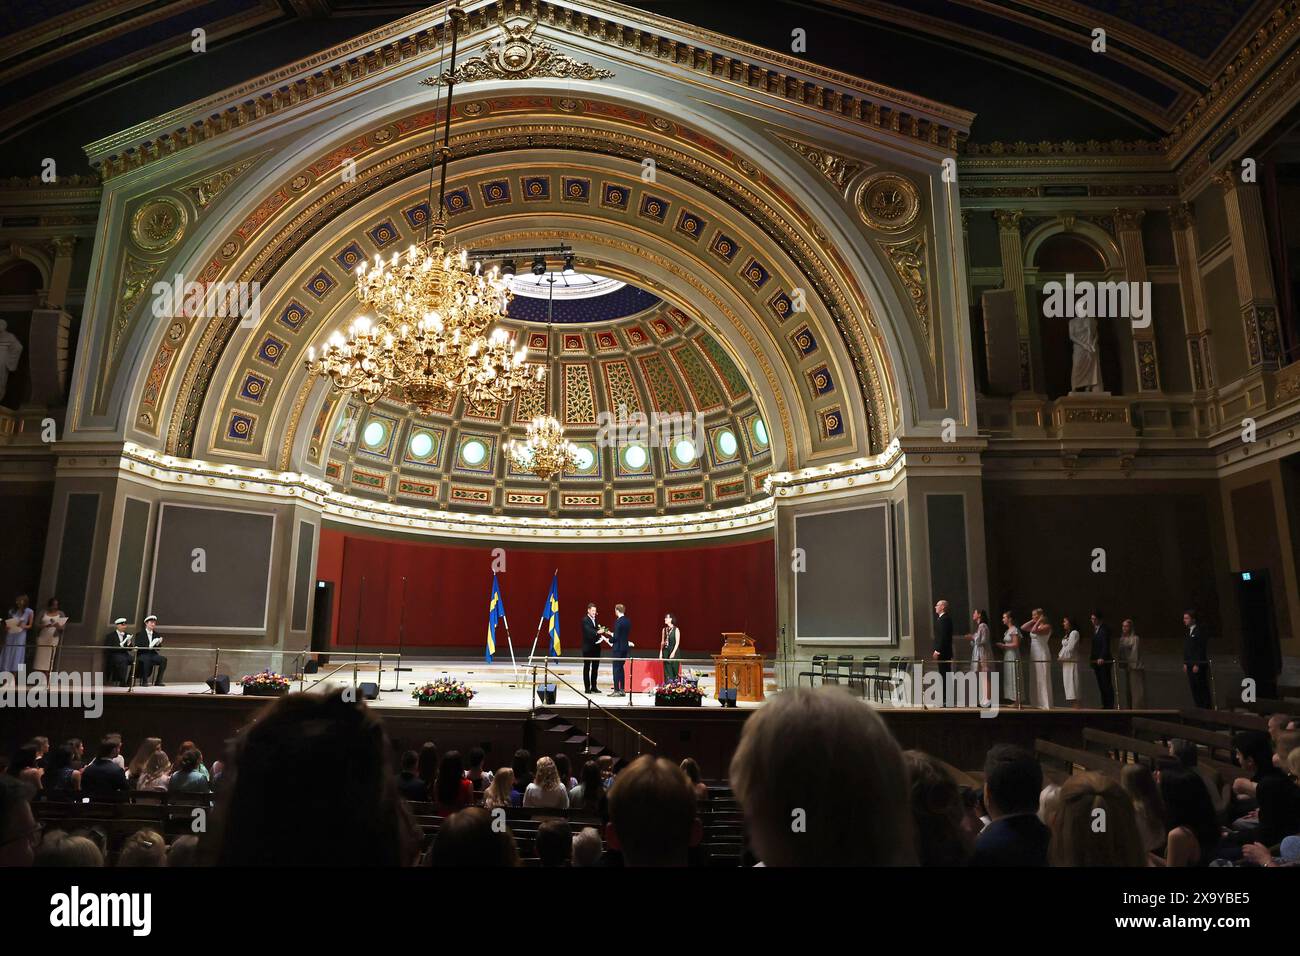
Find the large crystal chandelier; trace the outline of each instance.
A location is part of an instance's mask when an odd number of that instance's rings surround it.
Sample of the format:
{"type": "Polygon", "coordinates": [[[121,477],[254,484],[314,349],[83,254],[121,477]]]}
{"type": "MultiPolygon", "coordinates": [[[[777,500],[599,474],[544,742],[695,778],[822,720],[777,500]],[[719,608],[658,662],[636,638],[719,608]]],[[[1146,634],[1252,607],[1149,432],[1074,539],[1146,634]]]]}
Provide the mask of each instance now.
{"type": "MultiPolygon", "coordinates": [[[[563,427],[556,418],[547,413],[533,418],[526,427],[525,438],[522,442],[512,439],[507,446],[507,453],[513,466],[520,471],[534,474],[545,482],[577,465],[579,448],[565,437],[563,427]]],[[[551,359],[550,348],[553,299],[555,277],[550,273],[547,278],[549,283],[547,321],[547,364],[551,359]]],[[[543,380],[539,373],[538,382],[543,380]]]]}
{"type": "MultiPolygon", "coordinates": [[[[448,91],[442,145],[438,149],[440,180],[436,213],[421,243],[356,268],[357,299],[377,318],[359,318],[349,327],[346,338],[337,332],[322,348],[319,358],[309,349],[307,371],[329,378],[335,389],[354,393],[370,406],[386,395],[395,392],[425,415],[445,406],[459,394],[470,408],[479,412],[510,401],[534,380],[527,366],[527,345],[516,346],[514,334],[498,328],[489,338],[485,331],[504,314],[511,297],[507,282],[494,266],[485,272],[480,261],[471,261],[467,250],[449,245],[445,220],[445,193],[458,31],[467,14],[456,7],[451,10],[451,69],[445,76],[448,91]]],[[[429,206],[433,207],[431,166],[429,206]]]]}

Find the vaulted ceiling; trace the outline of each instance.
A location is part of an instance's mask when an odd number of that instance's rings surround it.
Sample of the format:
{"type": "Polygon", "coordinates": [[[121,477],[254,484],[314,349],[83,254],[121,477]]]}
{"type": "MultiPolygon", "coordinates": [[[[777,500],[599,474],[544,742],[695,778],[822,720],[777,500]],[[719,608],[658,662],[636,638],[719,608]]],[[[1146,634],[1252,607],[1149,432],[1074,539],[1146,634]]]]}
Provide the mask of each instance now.
{"type": "MultiPolygon", "coordinates": [[[[976,112],[972,140],[1155,138],[1170,131],[1189,107],[1208,92],[1251,36],[1279,7],[1277,0],[1026,0],[749,0],[741,17],[733,4],[708,4],[693,0],[643,0],[631,6],[776,50],[791,51],[793,30],[805,30],[808,60],[976,112]],[[1092,52],[1093,29],[1107,31],[1107,53],[1092,52]]],[[[81,145],[133,124],[146,98],[152,115],[195,100],[428,6],[404,0],[35,0],[0,7],[0,110],[0,174],[33,175],[48,155],[69,172],[86,171],[81,145]],[[207,53],[192,52],[193,30],[204,29],[207,53]]]]}

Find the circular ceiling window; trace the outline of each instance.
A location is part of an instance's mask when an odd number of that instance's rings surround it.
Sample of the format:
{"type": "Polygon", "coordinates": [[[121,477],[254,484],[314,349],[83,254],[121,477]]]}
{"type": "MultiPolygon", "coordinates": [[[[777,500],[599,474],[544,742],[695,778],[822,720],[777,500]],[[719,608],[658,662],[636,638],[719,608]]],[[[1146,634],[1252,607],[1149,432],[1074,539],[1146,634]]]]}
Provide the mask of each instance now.
{"type": "Polygon", "coordinates": [[[484,442],[477,439],[471,439],[463,443],[461,450],[461,458],[464,463],[471,466],[478,466],[487,458],[487,447],[484,442]]]}
{"type": "Polygon", "coordinates": [[[623,460],[626,467],[632,470],[640,470],[645,467],[648,461],[648,453],[645,447],[637,444],[625,446],[623,453],[623,460]]]}
{"type": "Polygon", "coordinates": [[[752,424],[752,432],[755,442],[762,447],[767,447],[769,443],[769,438],[765,424],[761,417],[755,417],[752,424]]]}
{"type": "Polygon", "coordinates": [[[370,448],[377,448],[382,446],[387,438],[388,430],[387,426],[383,422],[377,421],[372,421],[363,429],[362,438],[365,445],[370,448]]]}
{"type": "Polygon", "coordinates": [[[689,465],[695,461],[697,454],[694,442],[686,438],[682,438],[675,442],[673,446],[673,457],[680,465],[689,465]]]}
{"type": "Polygon", "coordinates": [[[427,459],[433,451],[433,439],[431,435],[426,432],[418,432],[410,439],[409,448],[412,457],[418,459],[427,459]]]}
{"type": "Polygon", "coordinates": [[[729,459],[735,456],[738,449],[738,444],[735,434],[729,429],[724,429],[717,434],[716,443],[717,449],[723,457],[729,459]]]}
{"type": "Polygon", "coordinates": [[[575,467],[578,472],[587,472],[591,470],[595,463],[595,455],[592,449],[582,446],[578,446],[575,457],[575,467]]]}

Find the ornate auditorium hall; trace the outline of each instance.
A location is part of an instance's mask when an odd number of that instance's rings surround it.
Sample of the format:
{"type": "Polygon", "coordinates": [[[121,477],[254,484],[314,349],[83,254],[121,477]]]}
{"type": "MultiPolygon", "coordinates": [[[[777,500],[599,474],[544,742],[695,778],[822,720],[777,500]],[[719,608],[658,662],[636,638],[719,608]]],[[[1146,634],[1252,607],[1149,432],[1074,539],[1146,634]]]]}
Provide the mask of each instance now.
{"type": "Polygon", "coordinates": [[[448,862],[495,807],[510,814],[509,860],[725,866],[850,863],[1283,866],[1300,862],[1300,9],[1296,0],[1158,3],[1056,0],[763,0],[742,4],[584,0],[98,0],[7,7],[0,74],[0,584],[7,609],[0,672],[0,759],[25,795],[0,798],[0,860],[31,809],[34,859],[67,860],[84,829],[111,866],[156,849],[225,864],[310,862],[312,838],[257,836],[242,805],[270,806],[266,782],[332,747],[374,746],[378,801],[397,783],[401,804],[369,819],[410,821],[410,849],[370,858],[385,837],[340,837],[344,862],[448,862]],[[636,834],[635,799],[698,799],[689,857],[636,834]],[[1132,823],[1090,844],[1069,816],[1079,796],[1132,823]],[[816,821],[804,843],[765,830],[794,807],[816,821]],[[793,781],[841,782],[877,822],[793,781]],[[211,808],[221,824],[188,848],[188,806],[211,808]],[[1005,823],[1038,815],[1042,836],[1005,823]]]}

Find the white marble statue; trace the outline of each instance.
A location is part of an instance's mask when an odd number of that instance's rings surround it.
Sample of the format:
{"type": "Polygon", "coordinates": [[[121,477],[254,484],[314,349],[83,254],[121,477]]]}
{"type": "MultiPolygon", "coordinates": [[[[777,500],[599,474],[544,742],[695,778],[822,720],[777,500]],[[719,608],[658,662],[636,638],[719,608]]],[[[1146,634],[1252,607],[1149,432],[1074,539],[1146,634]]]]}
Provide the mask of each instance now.
{"type": "Polygon", "coordinates": [[[0,320],[0,402],[4,398],[9,374],[16,370],[23,350],[23,345],[15,335],[7,330],[7,322],[0,320]]]}
{"type": "Polygon", "coordinates": [[[1069,320],[1069,337],[1073,347],[1073,356],[1071,378],[1071,392],[1094,392],[1102,390],[1100,367],[1099,344],[1096,319],[1089,316],[1075,316],[1069,320]]]}

